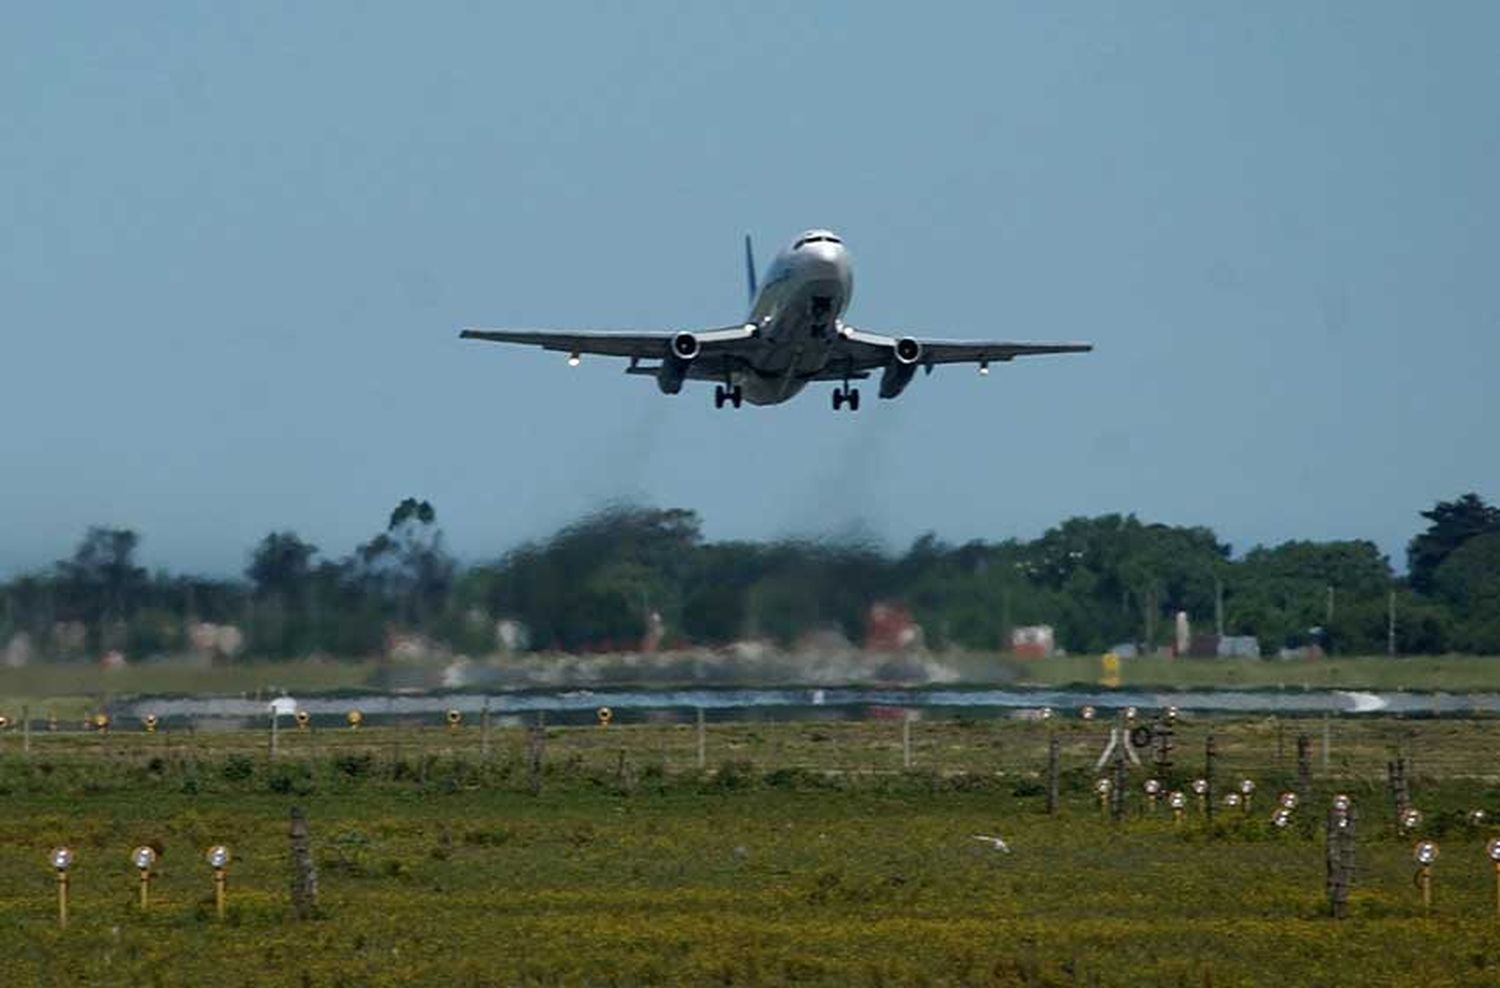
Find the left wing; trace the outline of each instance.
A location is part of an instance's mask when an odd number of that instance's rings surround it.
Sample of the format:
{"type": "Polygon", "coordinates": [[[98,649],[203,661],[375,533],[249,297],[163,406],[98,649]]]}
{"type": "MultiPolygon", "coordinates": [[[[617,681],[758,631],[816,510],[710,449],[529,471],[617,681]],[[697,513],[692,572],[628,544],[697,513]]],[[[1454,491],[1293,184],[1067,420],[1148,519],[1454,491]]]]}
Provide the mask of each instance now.
{"type": "Polygon", "coordinates": [[[548,350],[567,352],[573,355],[588,354],[635,358],[666,358],[675,352],[688,358],[696,357],[700,349],[706,354],[734,350],[736,344],[751,340],[756,334],[755,327],[741,325],[698,332],[687,331],[658,333],[581,331],[561,331],[538,329],[465,329],[460,334],[460,338],[538,346],[548,350]]]}

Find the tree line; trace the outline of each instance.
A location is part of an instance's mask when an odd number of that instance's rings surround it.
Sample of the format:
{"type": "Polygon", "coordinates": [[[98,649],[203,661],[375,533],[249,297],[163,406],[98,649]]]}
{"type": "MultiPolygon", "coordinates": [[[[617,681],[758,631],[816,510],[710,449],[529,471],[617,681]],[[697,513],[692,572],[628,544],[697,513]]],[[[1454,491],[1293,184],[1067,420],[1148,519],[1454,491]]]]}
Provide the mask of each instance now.
{"type": "Polygon", "coordinates": [[[148,571],[137,562],[140,535],[128,529],[90,528],[70,557],[0,585],[0,659],[86,659],[117,651],[132,658],[206,650],[222,657],[373,656],[414,641],[421,648],[478,655],[504,647],[567,651],[634,649],[646,636],[659,636],[664,647],[713,646],[750,638],[791,647],[811,633],[838,632],[855,644],[863,642],[872,604],[890,603],[909,611],[932,649],[1005,650],[1017,625],[1051,624],[1060,647],[1095,652],[1127,642],[1149,650],[1172,640],[1175,613],[1185,610],[1198,628],[1257,638],[1263,653],[1312,644],[1340,654],[1461,652],[1500,654],[1500,510],[1471,493],[1420,512],[1427,526],[1408,543],[1406,575],[1398,575],[1372,541],[1292,541],[1235,555],[1209,528],[1150,523],[1122,514],[1067,519],[1035,539],[949,543],[927,534],[898,554],[850,541],[708,541],[693,510],[613,506],[486,562],[463,567],[448,550],[432,504],[410,497],[395,507],[384,527],[345,558],[332,559],[291,530],[268,533],[250,552],[243,578],[227,579],[148,571]]]}

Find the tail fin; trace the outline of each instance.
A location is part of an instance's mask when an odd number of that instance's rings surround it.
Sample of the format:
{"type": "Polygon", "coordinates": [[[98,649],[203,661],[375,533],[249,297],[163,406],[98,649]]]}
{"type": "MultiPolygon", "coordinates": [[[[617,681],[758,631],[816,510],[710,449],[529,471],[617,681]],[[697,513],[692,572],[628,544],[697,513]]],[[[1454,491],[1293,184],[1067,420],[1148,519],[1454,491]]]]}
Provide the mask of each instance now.
{"type": "Polygon", "coordinates": [[[755,303],[757,294],[757,276],[752,247],[751,237],[748,233],[745,237],[745,258],[748,293],[748,302],[752,307],[755,303]]]}

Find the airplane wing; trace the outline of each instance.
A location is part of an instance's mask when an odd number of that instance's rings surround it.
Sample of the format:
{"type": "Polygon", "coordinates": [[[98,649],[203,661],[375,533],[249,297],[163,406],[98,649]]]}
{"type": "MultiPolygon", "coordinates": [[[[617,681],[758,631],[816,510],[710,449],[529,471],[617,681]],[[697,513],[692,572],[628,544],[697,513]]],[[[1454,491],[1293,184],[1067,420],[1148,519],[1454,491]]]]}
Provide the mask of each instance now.
{"type": "Polygon", "coordinates": [[[895,353],[906,363],[915,363],[927,368],[941,364],[1007,362],[1015,357],[1092,351],[1093,344],[1069,342],[1048,343],[983,341],[929,340],[906,336],[888,336],[845,327],[843,331],[844,345],[854,366],[867,369],[888,365],[895,353]]]}
{"type": "Polygon", "coordinates": [[[706,355],[733,352],[737,345],[755,337],[755,327],[740,325],[703,331],[658,332],[654,333],[583,331],[562,331],[542,329],[463,329],[460,338],[536,346],[573,355],[589,354],[642,359],[665,358],[676,350],[684,355],[701,351],[706,355]]]}

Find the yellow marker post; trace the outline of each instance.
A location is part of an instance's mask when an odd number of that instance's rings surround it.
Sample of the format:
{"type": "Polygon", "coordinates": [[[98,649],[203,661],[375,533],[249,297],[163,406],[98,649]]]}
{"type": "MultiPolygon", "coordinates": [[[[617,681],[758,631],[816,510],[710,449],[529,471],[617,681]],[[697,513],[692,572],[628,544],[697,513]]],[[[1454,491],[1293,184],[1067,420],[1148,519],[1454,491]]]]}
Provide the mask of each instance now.
{"type": "Polygon", "coordinates": [[[58,917],[60,929],[68,926],[69,870],[73,861],[73,852],[66,845],[52,850],[49,856],[49,861],[56,872],[58,885],[58,917]]]}
{"type": "Polygon", "coordinates": [[[1174,790],[1169,794],[1168,799],[1173,815],[1174,824],[1181,825],[1183,821],[1186,802],[1186,797],[1183,792],[1174,790]]]}
{"type": "Polygon", "coordinates": [[[1496,883],[1496,915],[1500,918],[1500,838],[1492,838],[1486,845],[1486,854],[1493,863],[1496,883]]]}
{"type": "Polygon", "coordinates": [[[131,861],[138,870],[139,878],[139,907],[143,912],[149,907],[149,893],[152,876],[152,867],[157,857],[154,849],[149,846],[142,845],[132,850],[131,861]]]}
{"type": "Polygon", "coordinates": [[[227,847],[220,845],[216,845],[207,851],[206,860],[213,869],[215,889],[215,897],[217,917],[221,922],[225,919],[226,905],[227,866],[230,860],[230,853],[227,847]]]}
{"type": "Polygon", "coordinates": [[[1120,666],[1120,658],[1116,653],[1106,652],[1101,658],[1101,665],[1100,684],[1107,688],[1117,688],[1121,685],[1120,666]]]}
{"type": "Polygon", "coordinates": [[[1111,781],[1107,778],[1101,778],[1096,781],[1094,788],[1098,797],[1100,810],[1102,815],[1107,815],[1108,809],[1108,804],[1111,788],[1111,781]]]}
{"type": "Polygon", "coordinates": [[[357,730],[361,725],[363,718],[362,711],[355,709],[348,712],[346,719],[351,730],[357,730]]]}
{"type": "Polygon", "coordinates": [[[1422,893],[1424,911],[1430,912],[1432,901],[1432,865],[1438,855],[1438,848],[1435,842],[1428,840],[1418,841],[1414,848],[1414,857],[1419,866],[1417,881],[1422,893]]]}
{"type": "Polygon", "coordinates": [[[107,734],[110,723],[110,719],[107,713],[99,712],[93,716],[92,723],[95,729],[102,734],[107,734]]]}

